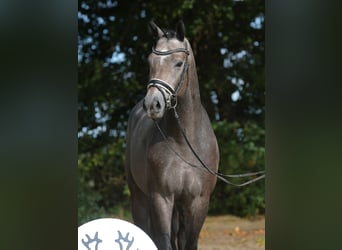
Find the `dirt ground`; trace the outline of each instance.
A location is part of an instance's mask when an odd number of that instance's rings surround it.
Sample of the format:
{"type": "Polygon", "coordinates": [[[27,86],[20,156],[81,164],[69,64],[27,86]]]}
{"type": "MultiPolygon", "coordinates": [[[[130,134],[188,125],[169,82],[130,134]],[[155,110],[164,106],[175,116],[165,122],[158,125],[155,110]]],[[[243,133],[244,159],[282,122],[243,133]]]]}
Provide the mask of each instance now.
{"type": "Polygon", "coordinates": [[[261,250],[265,249],[265,216],[260,216],[251,220],[236,217],[227,215],[229,216],[208,216],[201,231],[198,246],[199,250],[261,250]]]}

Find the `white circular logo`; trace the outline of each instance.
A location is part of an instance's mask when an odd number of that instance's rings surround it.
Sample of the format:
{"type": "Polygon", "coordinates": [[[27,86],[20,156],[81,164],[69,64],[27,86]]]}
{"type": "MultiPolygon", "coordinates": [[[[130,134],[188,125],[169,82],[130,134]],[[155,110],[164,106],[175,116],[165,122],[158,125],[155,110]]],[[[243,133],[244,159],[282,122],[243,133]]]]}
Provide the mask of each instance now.
{"type": "Polygon", "coordinates": [[[94,220],[93,220],[82,225],[78,228],[78,250],[157,250],[157,248],[153,242],[146,233],[139,228],[133,224],[123,220],[110,218],[103,218],[94,220]]]}

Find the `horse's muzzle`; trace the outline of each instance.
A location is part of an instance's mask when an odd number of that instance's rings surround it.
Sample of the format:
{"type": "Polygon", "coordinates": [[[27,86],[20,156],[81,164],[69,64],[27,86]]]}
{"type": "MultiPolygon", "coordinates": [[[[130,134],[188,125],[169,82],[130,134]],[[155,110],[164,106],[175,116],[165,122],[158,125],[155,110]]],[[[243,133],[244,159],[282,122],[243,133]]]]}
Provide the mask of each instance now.
{"type": "Polygon", "coordinates": [[[161,91],[154,91],[152,94],[149,90],[147,94],[145,97],[143,105],[144,110],[147,112],[148,117],[154,120],[162,118],[165,112],[165,103],[163,95],[159,92],[161,91]]]}

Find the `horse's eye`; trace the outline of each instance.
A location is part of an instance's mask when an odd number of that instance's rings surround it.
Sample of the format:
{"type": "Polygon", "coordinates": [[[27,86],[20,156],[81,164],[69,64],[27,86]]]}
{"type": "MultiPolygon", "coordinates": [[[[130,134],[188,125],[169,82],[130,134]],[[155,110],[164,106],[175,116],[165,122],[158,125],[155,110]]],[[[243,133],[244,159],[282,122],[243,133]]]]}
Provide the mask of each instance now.
{"type": "Polygon", "coordinates": [[[178,61],[175,65],[175,67],[181,67],[183,63],[182,61],[178,61]]]}

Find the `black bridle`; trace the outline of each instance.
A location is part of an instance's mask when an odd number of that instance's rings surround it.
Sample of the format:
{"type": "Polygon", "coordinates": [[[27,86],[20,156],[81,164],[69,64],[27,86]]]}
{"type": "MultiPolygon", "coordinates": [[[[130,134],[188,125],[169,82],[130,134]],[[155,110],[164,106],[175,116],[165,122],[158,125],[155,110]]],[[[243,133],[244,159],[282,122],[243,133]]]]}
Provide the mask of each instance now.
{"type": "MultiPolygon", "coordinates": [[[[199,162],[202,168],[211,174],[216,176],[221,180],[228,184],[240,187],[248,185],[261,179],[265,178],[265,171],[260,171],[252,173],[241,174],[231,175],[225,175],[221,173],[214,171],[207,166],[201,159],[192,146],[187,137],[183,128],[180,123],[179,117],[176,110],[178,93],[182,86],[184,78],[185,73],[188,69],[188,60],[189,50],[187,49],[187,45],[185,42],[185,48],[179,48],[166,51],[159,51],[152,47],[152,52],[157,55],[163,56],[181,52],[186,53],[187,55],[181,75],[177,85],[175,89],[167,82],[163,80],[155,78],[150,79],[148,83],[147,89],[155,87],[162,93],[167,110],[168,109],[173,109],[174,113],[177,123],[182,135],[193,154],[199,162]],[[241,184],[237,184],[233,183],[226,178],[237,178],[246,177],[250,176],[258,176],[253,179],[248,181],[241,184]],[[169,93],[168,98],[165,96],[165,92],[169,93]]],[[[170,143],[167,137],[162,130],[159,125],[157,121],[153,121],[161,134],[163,138],[166,142],[169,149],[173,152],[181,159],[186,163],[191,166],[197,168],[198,166],[193,164],[189,162],[180,155],[177,151],[172,148],[170,143]]]]}
{"type": "Polygon", "coordinates": [[[153,53],[160,56],[164,56],[172,54],[181,52],[187,54],[181,75],[175,89],[167,82],[161,79],[155,78],[150,79],[148,83],[147,88],[148,89],[152,87],[155,87],[162,93],[167,110],[168,109],[172,109],[176,107],[177,105],[177,99],[178,93],[182,86],[185,74],[187,72],[188,68],[188,55],[190,54],[188,48],[187,50],[187,45],[185,42],[185,48],[178,48],[166,51],[159,51],[152,47],[152,53],[153,53]],[[168,96],[165,95],[165,92],[167,92],[168,96]]]}

